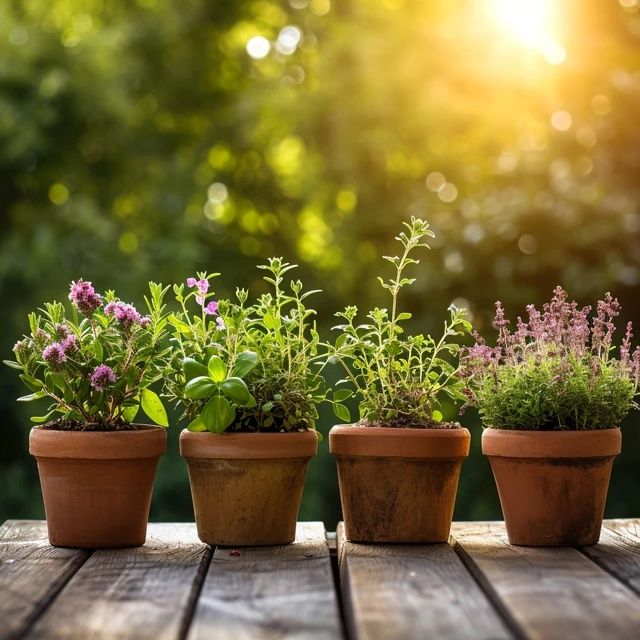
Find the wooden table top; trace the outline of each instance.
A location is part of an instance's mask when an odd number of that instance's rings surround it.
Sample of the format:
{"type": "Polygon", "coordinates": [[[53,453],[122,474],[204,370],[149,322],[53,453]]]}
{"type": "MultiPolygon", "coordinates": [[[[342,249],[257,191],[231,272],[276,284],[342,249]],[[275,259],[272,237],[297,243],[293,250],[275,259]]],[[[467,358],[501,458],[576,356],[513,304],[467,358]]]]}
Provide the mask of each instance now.
{"type": "Polygon", "coordinates": [[[194,524],[150,524],[147,544],[142,548],[92,551],[54,548],[47,543],[44,521],[9,521],[0,527],[0,638],[119,639],[298,639],[500,639],[504,638],[579,639],[640,639],[640,519],[636,520],[606,520],[600,544],[589,548],[532,548],[508,546],[503,523],[455,523],[449,545],[368,545],[345,542],[340,526],[336,536],[326,535],[323,523],[299,523],[295,544],[279,547],[211,549],[198,541],[194,524]]]}

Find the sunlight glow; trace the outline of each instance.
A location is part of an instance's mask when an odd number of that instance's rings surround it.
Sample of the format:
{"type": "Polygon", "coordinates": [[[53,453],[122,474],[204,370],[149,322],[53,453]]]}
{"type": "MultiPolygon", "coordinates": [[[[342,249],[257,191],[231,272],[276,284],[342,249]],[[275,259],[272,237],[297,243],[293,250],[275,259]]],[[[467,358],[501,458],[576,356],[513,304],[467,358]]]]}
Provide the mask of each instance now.
{"type": "Polygon", "coordinates": [[[550,8],[551,0],[493,0],[493,9],[494,15],[502,29],[523,46],[541,53],[549,64],[561,64],[566,59],[566,52],[564,48],[555,38],[553,32],[553,16],[550,8]]]}

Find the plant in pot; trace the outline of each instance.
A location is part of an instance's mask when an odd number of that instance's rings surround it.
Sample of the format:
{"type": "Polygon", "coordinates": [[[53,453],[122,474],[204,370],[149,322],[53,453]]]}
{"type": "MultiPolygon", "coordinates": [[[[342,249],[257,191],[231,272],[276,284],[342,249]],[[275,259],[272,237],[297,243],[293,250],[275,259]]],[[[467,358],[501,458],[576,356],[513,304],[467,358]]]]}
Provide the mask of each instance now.
{"type": "Polygon", "coordinates": [[[293,541],[308,463],[317,450],[317,404],[326,398],[324,381],[320,374],[319,336],[311,319],[315,312],[306,306],[305,299],[314,292],[304,292],[301,281],[285,282],[285,274],[295,266],[273,257],[262,269],[268,272],[264,278],[271,290],[250,304],[248,290],[237,289],[234,300],[214,300],[209,283],[214,276],[203,273],[173,288],[181,311],[169,317],[174,328],[172,365],[166,377],[166,394],[182,411],[189,425],[180,435],[180,452],[187,461],[197,527],[200,539],[212,545],[240,546],[285,544],[293,541]]]}
{"type": "Polygon", "coordinates": [[[167,336],[163,298],[166,292],[160,284],[150,283],[150,295],[145,298],[149,315],[143,316],[131,305],[118,300],[112,290],[101,296],[90,283],[81,279],[71,284],[69,297],[73,306],[71,313],[60,303],[52,302],[28,316],[30,332],[14,346],[15,360],[4,363],[20,372],[20,378],[31,393],[18,399],[22,402],[49,401],[45,414],[31,419],[36,425],[29,434],[29,451],[37,459],[50,542],[54,546],[93,548],[136,546],[144,544],[151,497],[158,459],[166,448],[167,417],[161,399],[148,387],[161,378],[168,349],[165,340],[167,336]],[[135,423],[140,408],[158,427],[135,423]]]}
{"type": "Polygon", "coordinates": [[[389,280],[378,279],[391,296],[391,309],[375,308],[367,314],[368,323],[356,325],[357,307],[348,307],[337,315],[345,322],[335,328],[340,332],[333,346],[330,360],[341,364],[347,375],[334,393],[334,411],[339,419],[349,422],[349,411],[342,403],[355,393],[359,403],[359,423],[332,427],[329,437],[330,450],[337,458],[339,483],[346,536],[349,540],[367,542],[403,542],[426,543],[448,541],[462,459],[469,454],[470,433],[457,423],[443,422],[441,402],[461,400],[462,382],[452,361],[459,349],[456,338],[469,332],[471,328],[464,311],[450,306],[450,319],[444,323],[444,333],[437,341],[429,335],[405,335],[403,325],[412,315],[398,310],[398,297],[401,290],[415,281],[405,276],[406,268],[419,262],[411,256],[416,249],[429,246],[422,239],[433,236],[427,222],[414,217],[397,239],[404,249],[401,256],[384,258],[393,265],[395,275],[389,280]]]}
{"type": "Polygon", "coordinates": [[[463,373],[467,380],[468,404],[477,408],[486,427],[482,437],[483,452],[488,456],[496,482],[510,542],[517,545],[538,546],[595,544],[599,538],[613,460],[621,451],[620,422],[634,405],[640,371],[640,349],[631,354],[632,327],[630,322],[616,358],[613,336],[620,305],[608,292],[591,316],[591,307],[580,307],[558,286],[541,311],[532,305],[527,307],[528,320],[517,319],[513,332],[500,302],[496,303],[495,327],[498,331],[496,347],[489,346],[477,335],[476,344],[465,351],[463,358],[463,373]]]}

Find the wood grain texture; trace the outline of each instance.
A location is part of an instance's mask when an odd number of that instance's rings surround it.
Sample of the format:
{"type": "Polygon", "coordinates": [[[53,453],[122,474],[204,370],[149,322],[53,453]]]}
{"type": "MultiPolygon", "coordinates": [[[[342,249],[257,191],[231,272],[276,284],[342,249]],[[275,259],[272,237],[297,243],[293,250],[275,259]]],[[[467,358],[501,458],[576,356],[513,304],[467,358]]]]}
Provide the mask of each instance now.
{"type": "Polygon", "coordinates": [[[371,545],[346,542],[342,522],[338,529],[338,548],[341,582],[346,622],[351,636],[359,640],[436,638],[469,639],[496,639],[512,637],[510,632],[449,544],[415,545],[371,545]]]}
{"type": "Polygon", "coordinates": [[[164,640],[173,640],[183,637],[208,561],[209,548],[198,540],[194,524],[149,524],[147,542],[144,547],[126,549],[96,550],[67,584],[53,603],[29,631],[27,638],[58,638],[68,640],[106,640],[126,638],[164,640]]]}
{"type": "Polygon", "coordinates": [[[0,526],[0,638],[7,640],[20,637],[24,631],[50,602],[73,574],[79,569],[89,556],[89,552],[81,550],[54,548],[48,544],[46,523],[39,521],[9,521],[0,526]]]}
{"type": "Polygon", "coordinates": [[[479,582],[509,620],[512,628],[520,628],[524,637],[548,640],[574,638],[599,640],[603,638],[636,639],[640,636],[640,599],[630,589],[574,548],[541,548],[509,546],[503,523],[455,523],[451,534],[457,543],[456,549],[479,582]]]}
{"type": "Polygon", "coordinates": [[[188,637],[189,640],[231,639],[236,640],[280,639],[333,640],[343,637],[324,526],[320,523],[298,523],[295,543],[283,546],[246,548],[216,548],[200,596],[188,637]]]}
{"type": "Polygon", "coordinates": [[[597,563],[626,584],[637,593],[640,594],[640,519],[605,520],[599,544],[581,548],[582,552],[597,563]]]}

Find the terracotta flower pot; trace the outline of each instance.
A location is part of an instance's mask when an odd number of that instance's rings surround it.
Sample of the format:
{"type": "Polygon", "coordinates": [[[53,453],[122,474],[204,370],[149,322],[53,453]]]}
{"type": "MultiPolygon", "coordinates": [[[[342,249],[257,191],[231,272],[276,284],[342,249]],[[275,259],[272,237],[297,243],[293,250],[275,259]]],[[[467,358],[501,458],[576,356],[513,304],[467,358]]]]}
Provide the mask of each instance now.
{"type": "Polygon", "coordinates": [[[448,541],[454,507],[461,465],[469,451],[470,435],[467,429],[435,429],[367,427],[340,425],[332,428],[329,437],[330,450],[337,458],[339,483],[346,538],[352,541],[371,542],[435,543],[448,541]]]}
{"type": "Polygon", "coordinates": [[[29,438],[29,452],[37,459],[50,543],[56,547],[105,548],[139,546],[144,544],[152,492],[158,459],[166,451],[167,431],[161,427],[141,426],[138,430],[109,432],[71,431],[48,430],[36,427],[31,430],[29,438]]]}
{"type": "Polygon", "coordinates": [[[486,428],[482,436],[482,450],[489,458],[497,486],[510,544],[529,546],[589,545],[598,543],[611,471],[614,459],[621,451],[621,433],[619,429],[580,431],[523,431],[486,428]]]}
{"type": "Polygon", "coordinates": [[[230,433],[216,434],[183,430],[180,436],[180,452],[187,462],[198,535],[202,541],[213,546],[248,546],[289,544],[295,539],[296,523],[309,461],[317,450],[317,434],[313,431],[285,433],[230,433]]]}

